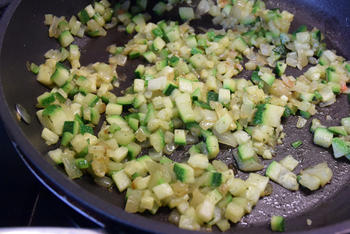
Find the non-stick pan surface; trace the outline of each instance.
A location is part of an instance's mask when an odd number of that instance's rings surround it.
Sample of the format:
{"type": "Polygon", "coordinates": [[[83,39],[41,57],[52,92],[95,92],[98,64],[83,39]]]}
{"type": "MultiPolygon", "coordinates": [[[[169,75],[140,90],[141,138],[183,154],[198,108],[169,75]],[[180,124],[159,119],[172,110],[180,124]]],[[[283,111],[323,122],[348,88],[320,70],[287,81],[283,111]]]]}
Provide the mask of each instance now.
{"type": "MultiPolygon", "coordinates": [[[[46,154],[49,149],[40,137],[41,127],[35,116],[36,97],[47,89],[37,83],[34,75],[28,72],[25,65],[27,61],[44,62],[43,55],[47,50],[58,47],[57,41],[48,38],[48,28],[43,24],[44,14],[49,13],[68,16],[76,13],[89,2],[88,0],[32,1],[15,0],[12,4],[0,25],[0,106],[1,116],[10,136],[26,162],[43,182],[49,186],[66,202],[95,218],[109,229],[117,222],[147,231],[172,233],[179,232],[178,228],[166,222],[169,209],[163,208],[156,217],[148,214],[138,215],[124,212],[124,195],[115,191],[108,191],[99,187],[87,176],[81,179],[73,181],[66,176],[61,168],[56,167],[46,154]],[[25,107],[33,118],[31,125],[16,121],[15,105],[18,103],[25,107]]],[[[276,160],[290,154],[302,162],[296,171],[326,160],[334,174],[331,184],[313,193],[302,190],[295,192],[288,191],[273,183],[273,194],[260,200],[252,213],[244,217],[240,223],[232,227],[231,231],[239,233],[269,233],[268,223],[271,215],[282,215],[286,217],[286,230],[294,232],[311,230],[315,233],[327,233],[343,230],[350,227],[350,205],[348,201],[350,190],[348,183],[350,176],[350,164],[346,159],[334,160],[330,151],[323,149],[312,144],[312,137],[309,131],[310,119],[304,129],[295,128],[296,118],[292,117],[284,122],[286,137],[283,144],[277,147],[276,160]],[[296,140],[303,140],[304,144],[299,149],[292,149],[289,144],[296,140]],[[310,227],[306,222],[307,217],[313,221],[310,227]]],[[[275,1],[269,0],[266,4],[271,8],[287,9],[295,15],[292,31],[301,24],[318,27],[326,36],[328,45],[346,58],[350,58],[350,18],[350,8],[348,0],[315,0],[275,1]]],[[[108,57],[105,47],[113,43],[123,45],[129,37],[113,28],[106,38],[93,39],[87,38],[77,41],[82,50],[82,65],[97,61],[106,61],[108,57]]],[[[338,125],[341,118],[349,115],[349,105],[344,95],[339,97],[337,103],[328,108],[319,109],[318,118],[327,125],[338,125]],[[330,115],[333,120],[326,120],[326,115],[330,115]]],[[[121,87],[126,87],[131,84],[133,71],[137,63],[143,60],[137,60],[129,63],[125,68],[118,68],[119,75],[124,74],[127,78],[121,87]]],[[[232,149],[224,148],[218,157],[228,163],[232,163],[232,149]]],[[[193,22],[194,25],[208,28],[210,24],[209,17],[193,22]]],[[[183,152],[179,152],[171,157],[179,162],[184,156],[183,152]]],[[[301,71],[290,70],[286,72],[297,76],[301,71]]],[[[13,171],[12,177],[21,172],[13,171]]],[[[240,172],[239,177],[245,178],[244,174],[240,172]]],[[[249,73],[241,75],[248,77],[249,73]]]]}

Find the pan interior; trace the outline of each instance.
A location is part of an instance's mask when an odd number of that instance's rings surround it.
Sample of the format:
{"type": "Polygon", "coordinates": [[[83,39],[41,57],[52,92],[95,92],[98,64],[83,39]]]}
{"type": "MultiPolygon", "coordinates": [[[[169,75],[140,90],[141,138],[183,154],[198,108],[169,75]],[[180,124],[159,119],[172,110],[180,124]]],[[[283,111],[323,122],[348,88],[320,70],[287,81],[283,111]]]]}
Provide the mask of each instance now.
{"type": "MultiPolygon", "coordinates": [[[[312,136],[309,130],[311,119],[303,129],[297,129],[295,125],[298,118],[290,117],[284,124],[286,136],[283,144],[277,147],[275,160],[279,160],[290,153],[302,164],[296,169],[297,174],[301,169],[323,161],[327,162],[334,174],[331,184],[327,185],[322,189],[312,193],[302,190],[295,192],[288,191],[273,183],[273,194],[260,200],[252,213],[244,217],[240,223],[234,226],[233,230],[241,232],[253,233],[262,227],[266,227],[271,215],[282,215],[287,217],[286,230],[299,231],[333,224],[349,218],[350,203],[346,201],[350,194],[350,189],[346,182],[350,179],[350,165],[346,159],[334,160],[330,151],[313,145],[312,136]],[[294,150],[289,144],[297,140],[304,140],[303,146],[294,150]],[[307,217],[312,220],[312,227],[306,224],[307,217]],[[250,229],[244,228],[250,225],[250,229]]],[[[84,6],[88,4],[88,0],[71,1],[67,0],[57,1],[47,1],[41,0],[34,3],[30,1],[22,1],[12,18],[5,34],[0,57],[0,69],[1,84],[6,104],[13,119],[15,119],[14,106],[18,103],[25,107],[31,116],[35,116],[36,97],[47,89],[36,82],[35,76],[27,71],[25,65],[27,61],[32,61],[38,64],[44,62],[43,53],[52,48],[58,48],[56,41],[48,38],[47,28],[43,23],[44,13],[69,16],[76,13],[84,6]]],[[[349,7],[346,0],[337,1],[337,5],[332,1],[321,0],[317,1],[276,1],[268,0],[267,4],[269,8],[278,8],[287,10],[295,14],[292,30],[305,23],[310,29],[313,25],[318,28],[325,34],[328,47],[335,49],[346,58],[350,58],[350,45],[343,38],[350,38],[349,23],[343,12],[349,12],[349,7]]],[[[28,155],[28,160],[37,162],[36,166],[42,167],[46,170],[53,170],[55,175],[61,178],[67,177],[62,170],[49,164],[53,164],[45,155],[49,149],[40,137],[41,127],[36,118],[29,126],[22,123],[12,127],[8,126],[10,132],[15,131],[20,131],[30,143],[34,153],[28,155]]],[[[111,29],[106,38],[91,39],[87,38],[78,41],[82,51],[81,61],[83,65],[99,61],[107,61],[108,55],[105,48],[111,44],[123,45],[130,37],[123,32],[111,29]]],[[[112,207],[124,207],[124,195],[115,191],[107,191],[96,186],[88,176],[70,183],[75,189],[67,188],[70,192],[77,193],[76,186],[92,195],[96,202],[89,205],[94,209],[103,209],[106,205],[112,207]]],[[[345,95],[339,97],[337,103],[328,108],[321,108],[315,117],[328,126],[339,124],[341,118],[349,115],[349,107],[345,95]],[[326,120],[327,115],[331,116],[333,120],[326,120]]],[[[134,69],[138,63],[143,63],[143,60],[133,60],[124,67],[118,67],[118,74],[127,77],[126,81],[122,83],[121,89],[128,87],[132,83],[134,69]]],[[[232,163],[232,149],[224,148],[218,157],[228,163],[232,163]]],[[[163,209],[155,216],[145,214],[146,217],[166,222],[169,210],[163,209]]],[[[194,25],[208,28],[210,24],[210,18],[204,16],[203,20],[194,21],[194,25]]],[[[114,212],[111,218],[117,220],[128,214],[114,212]]],[[[171,157],[179,160],[184,154],[181,150],[171,157]]],[[[297,75],[300,71],[290,70],[286,73],[297,75]]],[[[177,19],[175,15],[169,14],[168,19],[177,19]]],[[[46,178],[52,182],[55,178],[46,178]]],[[[168,228],[176,228],[170,224],[168,228]]],[[[264,161],[266,166],[270,161],[264,161]]],[[[268,233],[268,228],[262,228],[268,233]]],[[[238,175],[244,177],[243,172],[238,175]]]]}

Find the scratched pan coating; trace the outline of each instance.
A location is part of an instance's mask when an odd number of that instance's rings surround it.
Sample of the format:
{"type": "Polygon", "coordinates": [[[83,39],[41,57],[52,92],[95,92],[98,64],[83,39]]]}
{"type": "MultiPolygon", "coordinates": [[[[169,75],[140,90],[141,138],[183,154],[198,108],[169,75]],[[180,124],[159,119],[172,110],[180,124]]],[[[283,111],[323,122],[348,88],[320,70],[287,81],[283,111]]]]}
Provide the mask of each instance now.
{"type": "MultiPolygon", "coordinates": [[[[47,28],[43,23],[44,13],[69,16],[77,12],[84,6],[88,4],[89,0],[31,1],[23,1],[17,0],[13,2],[0,25],[0,107],[1,115],[10,136],[26,163],[37,175],[45,185],[49,187],[66,202],[98,221],[108,229],[114,230],[116,222],[145,231],[171,233],[179,232],[178,228],[166,222],[170,209],[164,208],[155,216],[147,214],[128,214],[122,210],[125,202],[124,195],[115,191],[108,191],[95,185],[89,175],[74,181],[69,180],[61,168],[55,167],[45,154],[50,148],[46,146],[40,136],[42,126],[34,119],[30,125],[16,122],[15,106],[18,103],[25,107],[31,116],[35,116],[36,97],[47,89],[37,83],[34,76],[25,70],[25,61],[44,62],[43,55],[48,49],[59,48],[55,40],[48,38],[47,28]]],[[[261,199],[251,214],[245,216],[239,224],[233,225],[230,232],[241,233],[270,233],[268,226],[271,215],[282,215],[286,217],[286,230],[294,232],[307,231],[322,233],[349,228],[350,206],[348,200],[350,189],[348,185],[350,165],[346,159],[334,160],[330,151],[312,144],[312,136],[309,130],[311,119],[302,130],[295,127],[297,117],[292,117],[283,121],[286,136],[283,144],[277,147],[275,159],[279,160],[290,153],[302,163],[296,168],[297,173],[302,169],[323,161],[327,162],[334,174],[332,182],[316,192],[311,193],[304,190],[291,192],[273,183],[273,193],[269,196],[261,199]],[[289,145],[297,140],[303,140],[303,145],[296,150],[289,145]],[[311,227],[306,224],[306,218],[313,220],[311,227]]],[[[340,55],[350,58],[350,43],[345,39],[350,38],[348,13],[350,13],[348,1],[315,0],[279,1],[268,0],[266,5],[270,8],[278,8],[288,10],[295,15],[292,30],[303,24],[317,27],[325,34],[328,47],[337,50],[340,55]]],[[[111,29],[106,38],[91,39],[87,38],[77,41],[82,51],[81,61],[83,65],[98,61],[107,61],[108,55],[104,48],[113,43],[121,46],[130,38],[123,32],[111,29]]],[[[339,124],[341,118],[349,115],[349,105],[344,95],[331,107],[319,109],[319,113],[315,116],[328,126],[339,124]],[[326,120],[327,115],[331,116],[333,120],[326,120]]],[[[133,60],[124,67],[118,67],[118,72],[124,79],[118,92],[132,84],[133,70],[142,60],[133,60]]],[[[233,149],[223,146],[218,158],[229,164],[233,162],[232,155],[233,149]]],[[[213,26],[208,16],[194,22],[192,26],[208,28],[213,26]]],[[[170,157],[177,161],[183,160],[188,156],[183,148],[170,157]]],[[[287,74],[300,75],[300,71],[287,69],[287,74]]],[[[178,20],[177,14],[168,14],[165,18],[178,20]]],[[[249,78],[249,71],[237,76],[249,78]]],[[[246,178],[245,173],[239,173],[239,177],[246,178]]],[[[265,166],[271,161],[264,161],[265,166]]],[[[219,232],[214,227],[213,232],[219,232]]]]}

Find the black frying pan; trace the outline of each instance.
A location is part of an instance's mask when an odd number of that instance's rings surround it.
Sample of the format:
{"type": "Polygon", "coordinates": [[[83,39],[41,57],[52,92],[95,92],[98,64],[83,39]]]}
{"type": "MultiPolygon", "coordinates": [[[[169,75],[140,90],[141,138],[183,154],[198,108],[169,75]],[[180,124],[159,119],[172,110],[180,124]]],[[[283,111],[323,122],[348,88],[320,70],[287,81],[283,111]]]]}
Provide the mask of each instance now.
{"type": "MultiPolygon", "coordinates": [[[[124,212],[124,195],[115,191],[111,192],[99,187],[87,176],[78,180],[72,181],[45,155],[49,149],[40,137],[41,127],[35,116],[36,97],[47,89],[37,83],[34,76],[26,70],[26,61],[43,62],[43,55],[47,50],[58,47],[57,41],[48,38],[48,29],[43,23],[45,13],[69,16],[76,13],[91,1],[86,0],[36,1],[27,1],[14,0],[6,13],[0,25],[0,114],[15,147],[26,164],[43,184],[63,200],[83,214],[91,218],[101,226],[113,231],[113,224],[120,223],[143,231],[173,233],[181,231],[175,226],[166,222],[169,209],[161,209],[158,215],[154,216],[148,214],[138,215],[124,212]],[[20,104],[26,108],[34,120],[30,125],[16,121],[15,104],[20,104]]],[[[350,177],[350,164],[346,159],[334,160],[330,152],[312,144],[312,137],[309,132],[310,120],[304,129],[295,129],[296,117],[287,119],[285,126],[286,137],[283,145],[277,146],[277,160],[292,153],[301,163],[296,172],[322,161],[327,161],[334,174],[332,182],[324,188],[312,193],[303,190],[295,192],[288,191],[273,183],[273,194],[260,200],[252,213],[244,217],[240,223],[232,226],[231,232],[244,233],[269,233],[268,223],[271,215],[286,215],[286,230],[293,232],[333,233],[350,229],[350,188],[347,182],[350,177]],[[300,139],[304,141],[303,146],[295,150],[290,147],[290,143],[300,139]],[[306,224],[306,218],[313,220],[311,227],[306,224]]],[[[325,34],[328,45],[346,58],[350,58],[350,2],[346,0],[310,0],[278,1],[268,0],[268,7],[285,9],[295,14],[292,30],[302,24],[319,28],[325,34]]],[[[82,64],[86,65],[91,62],[107,60],[106,46],[113,43],[121,45],[129,38],[123,33],[112,28],[106,38],[77,40],[82,50],[82,64]]],[[[317,117],[328,125],[338,124],[341,118],[349,115],[349,106],[345,96],[341,96],[335,105],[321,109],[317,117]],[[324,118],[328,113],[334,118],[330,122],[324,118]]],[[[117,71],[127,75],[128,79],[122,87],[127,87],[131,82],[133,69],[141,59],[117,71]]],[[[218,157],[228,163],[232,163],[232,149],[224,148],[218,157]]],[[[208,17],[200,21],[195,21],[195,25],[208,27],[210,21],[208,17]]],[[[287,71],[287,73],[298,75],[299,71],[287,71]]],[[[179,161],[179,153],[173,156],[179,161]]],[[[243,173],[238,175],[244,177],[243,173]]]]}

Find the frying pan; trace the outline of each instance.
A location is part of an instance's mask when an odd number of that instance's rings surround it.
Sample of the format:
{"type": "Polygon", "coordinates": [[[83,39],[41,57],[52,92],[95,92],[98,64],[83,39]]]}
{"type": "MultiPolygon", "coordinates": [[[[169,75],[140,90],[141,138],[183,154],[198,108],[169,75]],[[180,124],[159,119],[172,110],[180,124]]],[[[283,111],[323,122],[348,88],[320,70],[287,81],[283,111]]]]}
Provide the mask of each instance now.
{"type": "MultiPolygon", "coordinates": [[[[104,228],[112,232],[117,231],[115,227],[133,228],[140,231],[169,233],[186,232],[167,222],[168,208],[161,209],[158,215],[142,214],[129,214],[123,211],[124,205],[124,195],[115,191],[108,191],[95,185],[91,178],[87,176],[73,181],[66,176],[62,168],[56,167],[46,154],[51,148],[46,146],[40,136],[41,127],[35,116],[36,97],[46,90],[25,67],[26,61],[32,61],[38,64],[44,62],[43,55],[47,50],[58,47],[57,41],[48,38],[48,28],[43,24],[44,14],[49,13],[70,16],[88,4],[89,0],[70,0],[50,1],[43,0],[29,1],[14,0],[3,17],[0,27],[0,112],[2,119],[14,146],[28,167],[41,182],[66,203],[104,228]],[[16,120],[15,104],[21,104],[32,117],[33,121],[29,125],[16,120]]],[[[273,194],[260,200],[251,214],[245,216],[239,224],[233,225],[230,232],[243,233],[270,233],[268,226],[271,215],[284,215],[286,219],[286,230],[292,232],[323,233],[346,233],[350,228],[350,187],[348,183],[350,176],[350,164],[346,159],[334,160],[329,150],[322,149],[312,144],[312,137],[309,131],[310,119],[303,129],[295,128],[296,118],[292,117],[284,121],[286,136],[283,144],[278,146],[276,152],[277,161],[290,153],[301,162],[296,171],[323,161],[328,163],[334,174],[331,184],[315,192],[303,191],[291,192],[273,183],[273,194]],[[289,144],[297,140],[303,140],[304,144],[299,149],[292,149],[289,144]],[[305,224],[307,218],[312,220],[312,225],[305,224]]],[[[269,0],[266,5],[270,8],[286,9],[296,15],[291,31],[302,24],[319,28],[325,35],[329,48],[336,49],[340,55],[350,59],[350,44],[347,39],[350,38],[350,4],[348,0],[309,0],[277,1],[269,0]]],[[[105,47],[113,42],[122,45],[129,38],[122,32],[112,29],[106,38],[89,39],[85,38],[77,41],[82,50],[82,65],[97,61],[106,61],[108,57],[105,47]]],[[[339,97],[337,103],[327,108],[320,109],[316,117],[329,126],[339,124],[341,118],[349,115],[349,107],[345,95],[339,97]],[[325,115],[330,115],[333,120],[326,119],[325,115]]],[[[131,61],[126,67],[118,69],[119,74],[125,74],[128,79],[122,84],[124,88],[131,84],[133,70],[142,60],[131,61]]],[[[218,158],[232,164],[232,149],[224,147],[218,158]]],[[[200,20],[195,21],[193,25],[209,27],[211,21],[207,16],[200,20]]],[[[182,159],[183,152],[179,152],[171,157],[178,161],[182,159]]],[[[300,75],[301,71],[289,70],[287,74],[300,75]]],[[[249,73],[239,76],[249,78],[249,73]]],[[[239,173],[239,177],[245,177],[244,173],[239,173]]],[[[13,175],[22,172],[14,171],[13,175]]],[[[219,232],[214,227],[213,232],[219,232]]]]}

